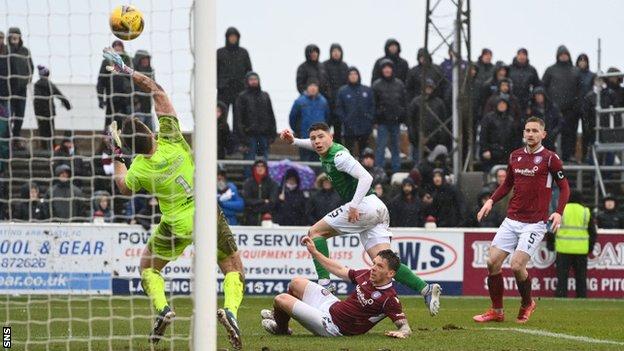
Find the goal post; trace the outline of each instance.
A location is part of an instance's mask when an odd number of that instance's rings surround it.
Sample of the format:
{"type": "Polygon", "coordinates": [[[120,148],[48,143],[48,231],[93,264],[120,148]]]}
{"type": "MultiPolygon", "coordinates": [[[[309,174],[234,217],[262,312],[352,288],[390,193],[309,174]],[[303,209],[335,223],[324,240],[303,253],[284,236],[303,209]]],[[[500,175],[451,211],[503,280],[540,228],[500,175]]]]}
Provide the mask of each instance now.
{"type": "Polygon", "coordinates": [[[196,207],[194,223],[194,238],[195,248],[194,265],[195,283],[193,296],[194,300],[193,331],[193,349],[197,351],[212,350],[216,349],[216,264],[217,258],[216,249],[217,245],[216,234],[217,223],[216,196],[216,176],[217,146],[216,119],[213,115],[216,111],[216,49],[215,45],[216,31],[216,0],[199,0],[194,3],[193,16],[194,70],[193,111],[195,124],[193,138],[195,161],[195,201],[196,207]]]}

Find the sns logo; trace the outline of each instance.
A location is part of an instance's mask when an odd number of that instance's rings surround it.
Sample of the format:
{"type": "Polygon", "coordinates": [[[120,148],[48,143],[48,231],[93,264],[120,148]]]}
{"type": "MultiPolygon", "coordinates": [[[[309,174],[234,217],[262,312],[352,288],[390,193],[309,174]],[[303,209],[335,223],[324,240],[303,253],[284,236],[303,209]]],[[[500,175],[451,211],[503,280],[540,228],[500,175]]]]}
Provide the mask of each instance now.
{"type": "MultiPolygon", "coordinates": [[[[392,250],[398,253],[402,263],[404,263],[412,270],[421,275],[428,275],[444,271],[452,267],[458,261],[458,255],[456,250],[448,244],[444,242],[430,238],[413,236],[415,237],[403,237],[393,238],[392,243],[392,250]]],[[[363,258],[368,265],[372,265],[368,256],[364,251],[363,258]]]]}

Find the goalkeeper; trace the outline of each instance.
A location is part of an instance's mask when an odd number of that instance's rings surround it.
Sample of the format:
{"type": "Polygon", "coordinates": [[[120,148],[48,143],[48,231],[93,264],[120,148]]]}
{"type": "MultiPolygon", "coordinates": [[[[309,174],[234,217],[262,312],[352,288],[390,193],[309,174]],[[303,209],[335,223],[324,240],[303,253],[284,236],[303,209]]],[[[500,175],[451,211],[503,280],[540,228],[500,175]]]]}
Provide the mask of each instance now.
{"type": "MultiPolygon", "coordinates": [[[[143,189],[157,197],[162,214],[162,220],[150,238],[140,260],[141,276],[141,284],[158,314],[152,331],[149,338],[150,342],[157,343],[175,317],[175,313],[168,304],[165,294],[165,283],[160,271],[170,262],[177,259],[192,242],[194,211],[193,185],[194,165],[191,149],[183,137],[175,111],[168,97],[161,86],[146,76],[127,67],[120,56],[111,49],[105,49],[102,55],[114,65],[106,68],[111,71],[130,75],[135,83],[145,91],[153,94],[156,113],[159,120],[160,130],[156,138],[147,126],[135,118],[126,119],[123,124],[120,137],[115,123],[111,124],[111,148],[113,152],[116,184],[122,194],[129,195],[143,189]],[[128,170],[122,159],[121,145],[131,150],[136,156],[128,170]]],[[[218,228],[218,255],[219,265],[225,275],[224,286],[225,298],[224,309],[218,311],[219,321],[226,326],[231,342],[236,349],[241,347],[241,339],[236,317],[244,292],[242,265],[235,242],[221,211],[219,209],[218,228]]]]}

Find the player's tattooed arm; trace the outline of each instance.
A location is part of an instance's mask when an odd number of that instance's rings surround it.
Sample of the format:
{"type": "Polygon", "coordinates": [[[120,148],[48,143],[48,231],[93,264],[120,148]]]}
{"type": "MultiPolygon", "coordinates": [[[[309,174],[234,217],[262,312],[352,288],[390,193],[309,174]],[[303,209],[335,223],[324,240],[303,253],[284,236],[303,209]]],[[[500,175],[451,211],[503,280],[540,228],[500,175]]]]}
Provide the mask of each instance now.
{"type": "Polygon", "coordinates": [[[408,319],[401,319],[394,322],[396,327],[399,329],[395,331],[388,331],[384,334],[387,336],[395,338],[402,338],[400,339],[406,338],[410,336],[412,331],[407,320],[408,319]]]}
{"type": "Polygon", "coordinates": [[[139,87],[145,91],[153,94],[154,101],[155,105],[155,109],[157,116],[165,115],[175,117],[176,113],[170,100],[163,88],[157,83],[152,79],[145,75],[139,72],[135,71],[132,74],[132,79],[139,87]]]}

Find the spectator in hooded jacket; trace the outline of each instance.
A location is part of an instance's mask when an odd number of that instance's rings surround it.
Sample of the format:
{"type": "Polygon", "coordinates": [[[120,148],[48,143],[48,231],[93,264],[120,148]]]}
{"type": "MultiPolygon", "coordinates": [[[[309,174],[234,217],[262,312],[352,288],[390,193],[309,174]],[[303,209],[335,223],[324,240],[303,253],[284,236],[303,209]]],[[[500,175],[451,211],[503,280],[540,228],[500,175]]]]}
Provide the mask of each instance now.
{"type": "Polygon", "coordinates": [[[371,84],[372,86],[375,82],[375,81],[382,77],[382,63],[385,59],[392,61],[394,70],[394,76],[405,83],[409,66],[408,62],[404,59],[400,57],[401,48],[400,43],[395,39],[391,38],[386,41],[384,48],[385,55],[376,60],[372,73],[371,84]]]}
{"type": "Polygon", "coordinates": [[[222,170],[219,170],[217,176],[217,198],[218,204],[222,210],[228,224],[231,225],[238,225],[239,223],[237,216],[242,215],[245,207],[245,202],[241,195],[239,194],[238,189],[234,183],[228,181],[226,172],[222,170]]]}
{"type": "Polygon", "coordinates": [[[617,199],[613,196],[609,194],[603,198],[603,205],[596,218],[596,224],[599,228],[604,229],[624,229],[624,213],[618,209],[617,199]]]}
{"type": "Polygon", "coordinates": [[[487,80],[483,84],[480,89],[479,98],[479,111],[483,111],[485,107],[486,103],[490,97],[498,92],[499,84],[501,80],[508,78],[508,74],[509,70],[507,66],[501,61],[496,62],[496,63],[493,75],[487,80]]]}
{"type": "Polygon", "coordinates": [[[368,140],[372,132],[375,115],[375,109],[373,92],[371,88],[361,84],[360,74],[357,68],[351,66],[348,70],[348,83],[338,90],[336,106],[334,112],[342,125],[342,129],[344,140],[344,144],[355,158],[368,146],[368,140]]]}
{"type": "MultiPolygon", "coordinates": [[[[0,107],[3,111],[8,112],[10,94],[9,81],[9,63],[8,58],[9,56],[8,47],[5,43],[5,36],[4,32],[0,31],[0,107]]],[[[4,115],[0,115],[0,117],[9,117],[4,115]]]]}
{"type": "Polygon", "coordinates": [[[562,45],[557,49],[556,58],[556,63],[547,68],[543,76],[542,81],[547,95],[559,108],[563,117],[563,124],[561,130],[561,157],[563,161],[568,161],[572,159],[575,151],[579,114],[578,115],[581,90],[581,75],[579,69],[572,65],[570,53],[566,47],[562,45]]]}
{"type": "Polygon", "coordinates": [[[320,57],[320,50],[318,46],[314,44],[311,44],[306,46],[304,53],[305,55],[305,61],[299,65],[296,74],[296,86],[299,93],[303,94],[306,89],[309,82],[313,80],[317,82],[320,92],[324,97],[326,99],[331,99],[331,91],[329,78],[324,65],[319,61],[320,57]]]}
{"type": "MultiPolygon", "coordinates": [[[[112,64],[105,58],[101,64],[96,88],[98,96],[99,106],[101,109],[105,109],[106,116],[105,123],[105,130],[108,130],[108,126],[112,123],[113,120],[117,121],[118,126],[121,126],[125,118],[133,113],[133,107],[131,103],[132,85],[129,75],[125,74],[113,74],[105,68],[112,64]]],[[[129,55],[126,54],[123,41],[119,40],[114,40],[111,47],[120,55],[123,61],[127,66],[132,67],[132,61],[129,55]]]]}
{"type": "Polygon", "coordinates": [[[496,110],[486,115],[481,122],[480,145],[481,158],[483,166],[482,171],[488,171],[493,165],[500,164],[506,164],[510,153],[515,147],[519,146],[520,142],[516,127],[518,125],[514,121],[509,111],[509,101],[502,96],[497,103],[496,110]]]}
{"type": "Polygon", "coordinates": [[[576,66],[578,69],[580,74],[581,86],[580,97],[583,97],[589,93],[592,89],[594,85],[594,81],[596,77],[596,73],[591,71],[589,65],[589,59],[587,54],[582,53],[577,56],[576,62],[576,66]]]}
{"type": "Polygon", "coordinates": [[[519,101],[515,95],[515,91],[512,91],[512,81],[508,78],[502,78],[498,83],[497,92],[491,95],[486,102],[484,107],[483,114],[484,116],[496,109],[496,106],[499,99],[505,97],[509,102],[509,109],[514,121],[519,122],[523,115],[523,111],[527,109],[522,110],[521,105],[519,101]]]}
{"type": "Polygon", "coordinates": [[[420,175],[421,180],[420,185],[421,188],[429,189],[433,189],[433,170],[438,169],[442,169],[445,174],[450,174],[449,159],[448,150],[446,146],[442,145],[436,145],[433,149],[427,156],[421,160],[416,168],[420,175]]]}
{"type": "Polygon", "coordinates": [[[423,91],[423,82],[429,80],[433,81],[435,88],[433,95],[442,99],[446,90],[446,81],[440,68],[432,62],[432,59],[426,48],[422,48],[418,50],[417,57],[417,65],[409,70],[407,76],[405,83],[407,97],[408,101],[412,101],[417,96],[422,95],[423,91]]]}
{"type": "Polygon", "coordinates": [[[418,195],[418,189],[414,182],[410,177],[406,177],[402,182],[400,194],[398,194],[391,200],[389,208],[390,216],[390,225],[393,227],[422,227],[424,224],[420,215],[420,199],[418,195]]]}
{"type": "Polygon", "coordinates": [[[28,199],[25,201],[21,201],[16,204],[13,219],[28,221],[42,221],[48,219],[49,214],[48,205],[41,196],[39,186],[34,183],[27,184],[20,189],[22,199],[28,199]]]}
{"type": "Polygon", "coordinates": [[[72,184],[70,180],[71,174],[71,170],[69,166],[65,164],[61,164],[55,167],[55,174],[58,180],[48,191],[46,198],[50,205],[50,218],[54,221],[60,221],[64,222],[75,221],[79,221],[86,218],[83,193],[79,188],[72,184]]]}
{"type": "Polygon", "coordinates": [[[470,227],[495,228],[499,227],[502,223],[504,219],[504,215],[500,213],[498,208],[494,207],[488,216],[484,218],[483,217],[481,221],[477,221],[477,215],[480,210],[490,197],[492,192],[489,188],[485,188],[478,194],[477,202],[466,219],[465,226],[470,227]]]}
{"type": "Polygon", "coordinates": [[[109,223],[113,222],[113,212],[111,207],[110,198],[110,194],[105,191],[97,191],[93,193],[92,208],[92,218],[95,223],[96,218],[101,218],[103,222],[109,223]]]}
{"type": "Polygon", "coordinates": [[[234,144],[234,138],[231,131],[227,120],[227,116],[228,110],[226,104],[218,100],[216,109],[217,123],[217,159],[225,159],[226,155],[231,151],[234,144]]]}
{"type": "MultiPolygon", "coordinates": [[[[27,91],[27,85],[32,81],[32,77],[34,73],[34,67],[31,55],[29,49],[24,45],[20,29],[17,27],[11,27],[8,31],[8,63],[10,71],[9,77],[10,85],[10,110],[12,122],[12,137],[19,137],[21,132],[25,111],[27,91]]],[[[21,147],[21,144],[15,138],[13,142],[15,147],[21,147]]]]}
{"type": "MultiPolygon", "coordinates": [[[[133,84],[134,93],[134,110],[135,112],[134,116],[140,119],[150,130],[154,131],[154,125],[151,112],[152,108],[152,94],[143,91],[135,84],[133,84]]],[[[154,80],[155,80],[155,72],[151,65],[151,56],[147,50],[137,50],[133,59],[133,65],[135,70],[145,75],[154,80]]]]}
{"type": "Polygon", "coordinates": [[[402,81],[395,77],[394,68],[394,63],[389,59],[385,59],[380,62],[381,72],[381,77],[374,82],[372,87],[375,100],[375,118],[377,125],[377,130],[378,134],[376,152],[376,166],[383,167],[385,162],[385,150],[389,143],[391,154],[391,168],[393,172],[398,172],[400,168],[400,157],[399,144],[400,124],[405,123],[406,117],[406,107],[407,103],[405,87],[402,81]]]}
{"type": "Polygon", "coordinates": [[[539,77],[535,68],[529,63],[528,54],[528,50],[524,48],[520,48],[514,58],[512,63],[509,67],[509,77],[513,83],[513,93],[519,100],[521,111],[525,110],[531,97],[531,92],[533,89],[541,84],[539,77]]]}
{"type": "Polygon", "coordinates": [[[71,110],[71,105],[69,101],[61,92],[54,83],[49,80],[49,70],[45,66],[37,65],[40,78],[34,85],[34,100],[33,98],[34,111],[37,121],[39,133],[39,137],[46,138],[40,140],[40,145],[43,150],[52,150],[53,145],[54,125],[54,118],[56,115],[56,110],[54,102],[54,97],[58,98],[67,110],[71,110]]]}
{"type": "Polygon", "coordinates": [[[326,97],[328,101],[331,113],[330,116],[329,125],[333,127],[334,131],[334,141],[338,143],[342,143],[342,138],[343,134],[342,129],[342,124],[336,112],[336,108],[338,92],[341,87],[347,84],[348,66],[343,60],[343,50],[340,44],[335,43],[330,46],[330,58],[322,63],[323,65],[328,77],[330,93],[326,97]]]}
{"type": "Polygon", "coordinates": [[[306,208],[306,204],[308,200],[308,194],[301,189],[299,176],[296,170],[291,168],[292,169],[287,170],[283,178],[282,183],[281,190],[276,201],[275,210],[274,222],[280,225],[297,226],[307,225],[306,208]]]}
{"type": "Polygon", "coordinates": [[[306,204],[307,224],[312,225],[329,213],[342,205],[342,201],[339,195],[333,187],[332,183],[325,173],[321,173],[316,179],[315,186],[317,190],[311,196],[306,204]]]}
{"type": "MultiPolygon", "coordinates": [[[[308,128],[312,125],[319,122],[326,122],[329,117],[329,107],[326,99],[319,92],[319,82],[313,78],[308,84],[305,92],[300,97],[296,99],[291,109],[289,117],[290,127],[297,138],[309,138],[308,128]]],[[[300,161],[318,161],[318,155],[313,151],[303,148],[299,148],[300,161]]]]}
{"type": "Polygon", "coordinates": [[[245,202],[245,212],[244,210],[245,225],[259,225],[263,215],[272,212],[276,203],[279,191],[279,186],[268,176],[268,167],[266,161],[262,160],[257,160],[252,167],[252,175],[244,182],[242,195],[245,202]]]}
{"type": "Polygon", "coordinates": [[[417,162],[420,143],[419,131],[422,131],[424,145],[430,150],[434,149],[436,145],[443,145],[450,149],[451,147],[451,140],[452,121],[447,114],[447,110],[443,100],[434,94],[436,87],[434,80],[428,78],[425,83],[424,95],[419,95],[413,98],[409,105],[407,123],[410,133],[410,140],[413,146],[413,158],[417,162]],[[421,122],[421,109],[424,113],[421,122]]]}
{"type": "Polygon", "coordinates": [[[491,50],[487,48],[483,48],[481,53],[476,64],[477,71],[477,75],[475,77],[475,82],[477,87],[481,87],[485,81],[489,79],[493,76],[495,67],[492,63],[492,59],[493,55],[491,50]]]}
{"type": "MultiPolygon", "coordinates": [[[[561,114],[558,108],[548,97],[545,91],[542,87],[538,87],[533,90],[532,95],[527,111],[526,118],[532,117],[533,116],[541,118],[545,123],[545,129],[547,132],[547,136],[542,142],[543,146],[550,150],[556,150],[555,144],[561,128],[562,120],[561,114]]],[[[520,125],[524,125],[524,121],[522,121],[520,125]]]]}
{"type": "MultiPolygon", "coordinates": [[[[245,77],[248,72],[252,71],[252,64],[247,50],[240,46],[240,32],[234,27],[229,27],[225,33],[225,46],[217,49],[217,90],[218,100],[223,102],[226,106],[226,110],[229,110],[230,105],[234,105],[236,98],[245,88],[245,77]]],[[[233,124],[236,125],[236,120],[233,124]]]]}
{"type": "Polygon", "coordinates": [[[371,175],[373,179],[373,183],[380,183],[383,185],[389,185],[389,180],[388,176],[385,171],[382,167],[375,166],[375,154],[371,148],[365,148],[362,152],[360,156],[360,162],[367,172],[371,175]]]}
{"type": "Polygon", "coordinates": [[[433,201],[432,206],[433,216],[437,219],[436,223],[438,227],[456,227],[463,223],[463,201],[460,193],[455,186],[446,183],[445,175],[443,169],[435,169],[433,172],[433,189],[432,193],[433,201]]]}
{"type": "Polygon", "coordinates": [[[246,74],[246,86],[244,91],[240,93],[236,100],[234,111],[234,121],[238,124],[235,130],[239,140],[246,148],[245,159],[252,160],[259,154],[266,160],[268,156],[269,147],[276,135],[276,123],[271,100],[269,94],[261,89],[260,79],[257,73],[251,71],[246,74]]]}

